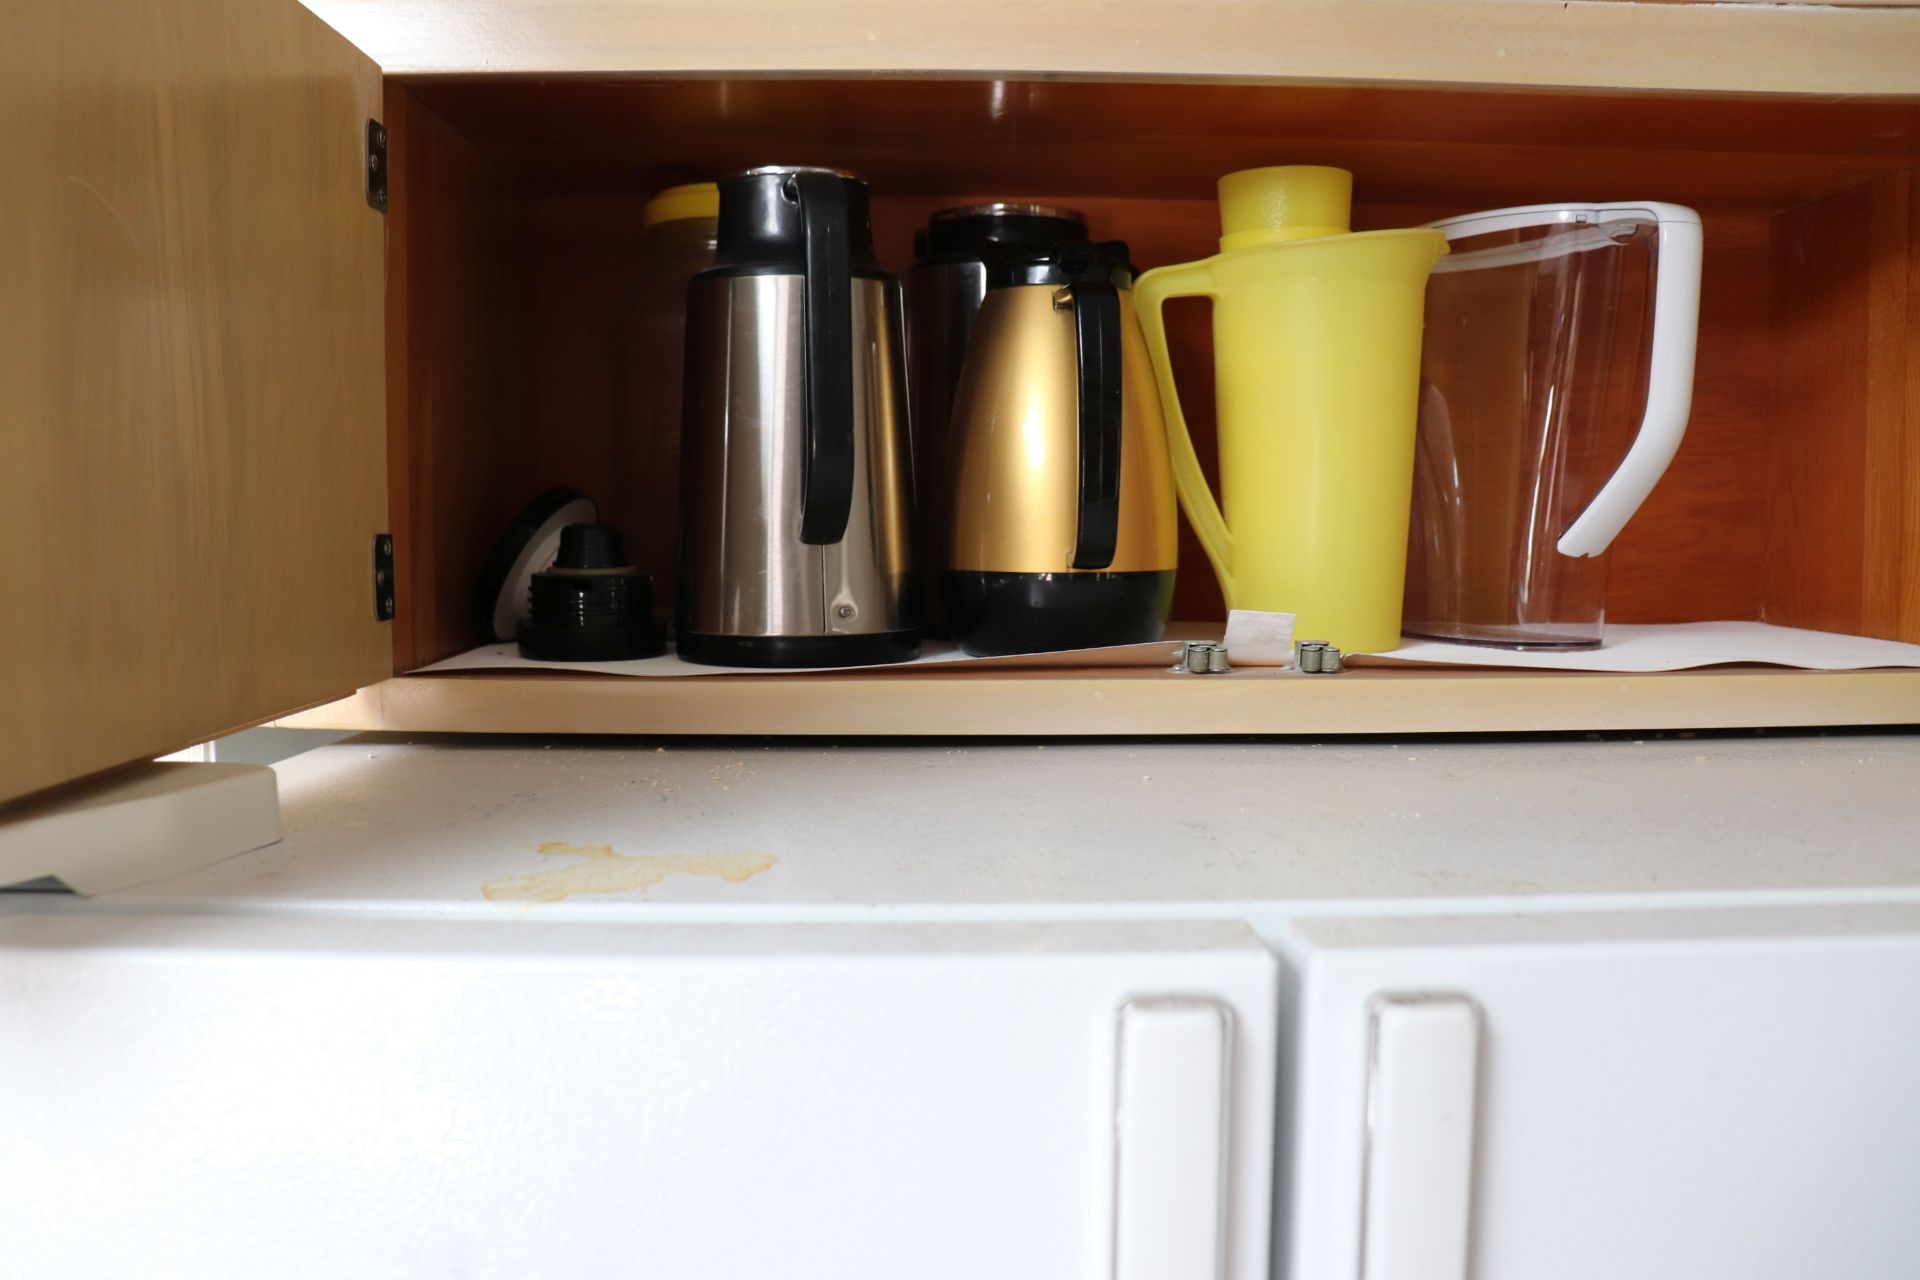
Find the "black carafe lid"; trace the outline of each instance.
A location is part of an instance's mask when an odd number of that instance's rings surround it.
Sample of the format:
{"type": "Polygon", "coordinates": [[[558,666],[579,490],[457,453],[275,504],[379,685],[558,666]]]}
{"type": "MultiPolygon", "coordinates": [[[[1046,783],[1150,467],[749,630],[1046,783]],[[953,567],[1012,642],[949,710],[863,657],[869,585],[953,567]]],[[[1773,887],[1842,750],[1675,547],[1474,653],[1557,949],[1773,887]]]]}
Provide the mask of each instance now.
{"type": "Polygon", "coordinates": [[[805,269],[806,230],[798,182],[804,176],[824,175],[840,181],[845,196],[847,264],[853,275],[883,275],[873,250],[868,187],[864,181],[843,171],[811,166],[762,166],[728,175],[719,181],[719,216],[714,264],[701,277],[764,274],[803,274],[805,269]]]}
{"type": "Polygon", "coordinates": [[[592,499],[575,489],[559,486],[531,502],[499,538],[482,569],[474,605],[475,627],[481,643],[514,640],[519,622],[528,615],[531,577],[551,566],[567,526],[595,522],[599,509],[592,499]]]}
{"type": "Polygon", "coordinates": [[[938,210],[932,215],[926,228],[915,233],[915,256],[919,262],[983,260],[1010,252],[1042,249],[1062,242],[1085,242],[1089,235],[1084,215],[1074,210],[1051,205],[1009,202],[997,202],[938,210]]]}
{"type": "Polygon", "coordinates": [[[1126,241],[1058,244],[1039,252],[1006,255],[988,263],[989,288],[1028,285],[1062,285],[1082,283],[1109,282],[1121,290],[1130,290],[1135,273],[1126,241]]]}
{"type": "Polygon", "coordinates": [[[854,383],[853,281],[857,278],[895,283],[874,259],[867,184],[841,171],[817,167],[763,166],[733,174],[719,181],[719,222],[714,265],[694,278],[697,283],[744,276],[799,276],[803,285],[799,324],[783,321],[765,330],[770,341],[800,339],[804,424],[800,462],[802,508],[799,540],[808,546],[840,543],[851,519],[855,473],[855,411],[857,398],[873,392],[854,383]]]}
{"type": "Polygon", "coordinates": [[[559,551],[550,569],[533,575],[530,587],[530,617],[519,625],[518,642],[523,657],[551,661],[610,661],[652,656],[664,651],[665,625],[652,617],[651,579],[627,562],[620,531],[608,525],[572,524],[562,531],[559,551]]]}

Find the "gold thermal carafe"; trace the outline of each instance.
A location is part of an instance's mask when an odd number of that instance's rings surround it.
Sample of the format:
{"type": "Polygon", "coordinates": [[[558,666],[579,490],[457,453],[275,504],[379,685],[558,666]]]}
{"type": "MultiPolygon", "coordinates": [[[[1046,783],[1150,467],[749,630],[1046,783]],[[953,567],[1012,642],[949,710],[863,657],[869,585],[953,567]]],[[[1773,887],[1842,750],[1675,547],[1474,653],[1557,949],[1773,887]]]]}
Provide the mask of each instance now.
{"type": "Polygon", "coordinates": [[[941,592],[955,638],[970,654],[1008,654],[1159,640],[1170,609],[1177,555],[1175,500],[1160,404],[1131,296],[1133,274],[1125,243],[1071,244],[998,262],[990,268],[989,285],[967,348],[951,421],[953,493],[941,592]]]}

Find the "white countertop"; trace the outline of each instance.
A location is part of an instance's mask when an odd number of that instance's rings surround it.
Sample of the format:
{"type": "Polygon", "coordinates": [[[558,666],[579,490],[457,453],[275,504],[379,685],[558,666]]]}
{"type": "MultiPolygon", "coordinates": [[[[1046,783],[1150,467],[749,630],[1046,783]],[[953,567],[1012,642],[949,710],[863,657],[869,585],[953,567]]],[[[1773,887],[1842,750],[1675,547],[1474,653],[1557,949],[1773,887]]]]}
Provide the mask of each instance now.
{"type": "Polygon", "coordinates": [[[355,739],[278,764],[286,838],[278,845],[110,897],[118,910],[375,910],[446,916],[693,920],[944,919],[1239,913],[1252,904],[1326,916],[1364,910],[1456,911],[1920,900],[1920,735],[1844,735],[1582,741],[938,745],[643,745],[615,740],[355,739]],[[525,879],[590,864],[587,881],[525,879]],[[613,888],[531,903],[544,890],[613,888]]]}

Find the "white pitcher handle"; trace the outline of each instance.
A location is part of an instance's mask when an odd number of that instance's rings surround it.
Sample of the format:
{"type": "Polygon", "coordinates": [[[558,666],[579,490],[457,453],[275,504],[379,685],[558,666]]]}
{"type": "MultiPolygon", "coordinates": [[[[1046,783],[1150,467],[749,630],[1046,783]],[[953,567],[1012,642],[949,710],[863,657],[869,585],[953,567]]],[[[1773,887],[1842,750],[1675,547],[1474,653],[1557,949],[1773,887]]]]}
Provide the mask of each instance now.
{"type": "Polygon", "coordinates": [[[1694,374],[1703,242],[1701,222],[1695,211],[1678,205],[1635,201],[1630,208],[1652,211],[1658,219],[1657,263],[1649,383],[1644,417],[1627,455],[1593,500],[1558,540],[1557,551],[1566,556],[1589,557],[1602,554],[1638,509],[1667,469],[1683,438],[1690,411],[1694,374]]]}

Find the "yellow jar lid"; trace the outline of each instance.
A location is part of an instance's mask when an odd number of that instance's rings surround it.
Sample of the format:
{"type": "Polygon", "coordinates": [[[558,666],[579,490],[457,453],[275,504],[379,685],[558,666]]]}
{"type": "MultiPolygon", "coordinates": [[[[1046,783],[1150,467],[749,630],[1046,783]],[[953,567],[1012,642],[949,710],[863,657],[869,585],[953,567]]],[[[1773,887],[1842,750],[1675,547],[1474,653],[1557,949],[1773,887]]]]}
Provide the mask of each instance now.
{"type": "Polygon", "coordinates": [[[660,191],[648,201],[642,215],[643,230],[661,223],[693,219],[716,219],[718,212],[718,189],[715,183],[693,183],[673,186],[660,191]]]}
{"type": "Polygon", "coordinates": [[[1222,177],[1218,183],[1222,233],[1220,244],[1223,251],[1282,241],[1349,233],[1352,175],[1346,170],[1327,166],[1291,165],[1242,170],[1222,177]]]}

